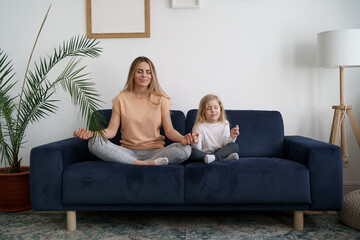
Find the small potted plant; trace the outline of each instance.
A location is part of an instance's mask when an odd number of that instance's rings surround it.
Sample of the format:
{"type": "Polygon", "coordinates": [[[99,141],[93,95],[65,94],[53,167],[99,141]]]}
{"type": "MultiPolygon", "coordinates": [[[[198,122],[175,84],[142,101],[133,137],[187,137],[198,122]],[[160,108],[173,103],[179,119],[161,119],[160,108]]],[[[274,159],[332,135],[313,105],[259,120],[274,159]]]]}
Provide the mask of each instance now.
{"type": "MultiPolygon", "coordinates": [[[[16,84],[13,80],[14,75],[13,71],[13,67],[6,53],[0,47],[0,164],[6,167],[0,168],[0,211],[13,212],[29,209],[31,206],[30,200],[29,167],[22,167],[21,162],[22,158],[19,154],[19,150],[24,142],[25,134],[28,125],[43,119],[47,116],[56,112],[57,108],[55,104],[57,100],[53,99],[56,87],[61,85],[64,90],[70,94],[73,103],[79,106],[81,115],[86,121],[88,127],[92,120],[95,130],[100,130],[101,126],[102,116],[96,113],[100,103],[99,96],[92,83],[88,77],[88,73],[84,73],[85,66],[79,67],[80,59],[84,57],[96,57],[100,56],[101,50],[98,40],[78,36],[72,38],[53,50],[53,54],[41,59],[36,63],[33,71],[29,70],[32,55],[37,42],[37,38],[31,53],[21,88],[18,95],[11,95],[14,91],[16,84]],[[67,65],[61,72],[58,77],[52,80],[48,79],[48,74],[61,60],[69,59],[67,65]],[[19,179],[20,183],[16,183],[19,179]]],[[[44,19],[39,31],[38,38],[45,22],[50,8],[50,7],[44,19]]]]}

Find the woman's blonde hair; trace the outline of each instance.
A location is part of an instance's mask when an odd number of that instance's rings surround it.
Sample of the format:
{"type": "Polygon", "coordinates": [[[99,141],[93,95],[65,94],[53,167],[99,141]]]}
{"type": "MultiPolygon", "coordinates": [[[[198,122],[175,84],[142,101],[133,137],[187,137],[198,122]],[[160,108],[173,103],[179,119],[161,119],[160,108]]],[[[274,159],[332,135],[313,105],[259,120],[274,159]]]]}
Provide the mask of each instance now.
{"type": "Polygon", "coordinates": [[[219,121],[222,122],[228,123],[228,122],[223,104],[222,103],[218,96],[212,94],[208,94],[202,98],[199,104],[199,106],[196,118],[192,131],[194,131],[197,125],[201,123],[205,123],[206,122],[205,113],[207,105],[208,102],[212,100],[216,100],[218,103],[220,107],[220,114],[219,121]]]}
{"type": "MultiPolygon", "coordinates": [[[[149,64],[151,72],[151,77],[152,75],[151,81],[148,88],[150,99],[152,95],[158,96],[162,96],[169,99],[168,95],[163,91],[159,83],[157,76],[155,67],[151,60],[149,58],[142,56],[140,56],[135,59],[132,63],[129,70],[127,81],[124,87],[123,91],[126,91],[131,92],[134,90],[135,86],[135,82],[134,78],[137,67],[141,62],[145,62],[149,64]]],[[[158,103],[152,102],[155,104],[160,104],[158,103]]]]}

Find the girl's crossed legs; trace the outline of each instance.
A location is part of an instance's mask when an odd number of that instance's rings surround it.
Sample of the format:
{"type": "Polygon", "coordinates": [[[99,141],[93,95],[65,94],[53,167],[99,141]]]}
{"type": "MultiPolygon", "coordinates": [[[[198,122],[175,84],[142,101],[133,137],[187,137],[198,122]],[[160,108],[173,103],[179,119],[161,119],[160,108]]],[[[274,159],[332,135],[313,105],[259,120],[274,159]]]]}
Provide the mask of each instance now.
{"type": "Polygon", "coordinates": [[[191,158],[193,160],[197,161],[201,161],[201,162],[205,160],[206,164],[212,162],[216,160],[229,160],[238,159],[239,157],[237,153],[239,149],[239,148],[237,144],[238,143],[232,142],[226,145],[215,152],[211,154],[211,153],[204,152],[200,150],[194,149],[192,149],[191,158]],[[208,162],[206,161],[209,161],[205,159],[209,156],[213,156],[213,157],[212,161],[208,162]]]}

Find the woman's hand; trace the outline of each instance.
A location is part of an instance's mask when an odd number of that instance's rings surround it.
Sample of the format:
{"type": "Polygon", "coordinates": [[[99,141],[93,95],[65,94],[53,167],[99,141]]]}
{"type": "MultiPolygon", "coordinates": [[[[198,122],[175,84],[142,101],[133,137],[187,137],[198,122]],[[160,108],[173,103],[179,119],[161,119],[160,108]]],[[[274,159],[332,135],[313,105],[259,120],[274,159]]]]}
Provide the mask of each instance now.
{"type": "Polygon", "coordinates": [[[199,142],[199,132],[194,131],[192,134],[192,141],[194,144],[198,144],[199,142]]]}
{"type": "Polygon", "coordinates": [[[193,139],[191,133],[189,133],[184,136],[183,137],[180,142],[181,142],[182,145],[187,146],[185,145],[190,145],[193,141],[193,139]]]}
{"type": "Polygon", "coordinates": [[[73,136],[76,137],[80,137],[78,138],[86,140],[88,139],[92,137],[93,137],[94,134],[95,133],[85,128],[79,128],[78,132],[74,131],[73,136]]]}
{"type": "Polygon", "coordinates": [[[235,127],[231,129],[231,131],[230,135],[232,139],[235,139],[239,134],[239,127],[237,124],[235,127]]]}

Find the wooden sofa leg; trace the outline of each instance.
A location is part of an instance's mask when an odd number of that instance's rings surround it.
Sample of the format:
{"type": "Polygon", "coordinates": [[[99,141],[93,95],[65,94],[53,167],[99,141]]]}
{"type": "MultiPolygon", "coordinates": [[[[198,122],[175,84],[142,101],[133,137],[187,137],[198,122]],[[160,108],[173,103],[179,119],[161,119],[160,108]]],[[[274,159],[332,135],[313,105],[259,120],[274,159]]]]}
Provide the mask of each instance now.
{"type": "Polygon", "coordinates": [[[75,231],[76,229],[76,211],[68,211],[66,212],[67,216],[67,230],[70,231],[75,231]]]}
{"type": "Polygon", "coordinates": [[[304,212],[302,211],[294,211],[294,229],[298,231],[302,231],[304,228],[304,212]]]}

